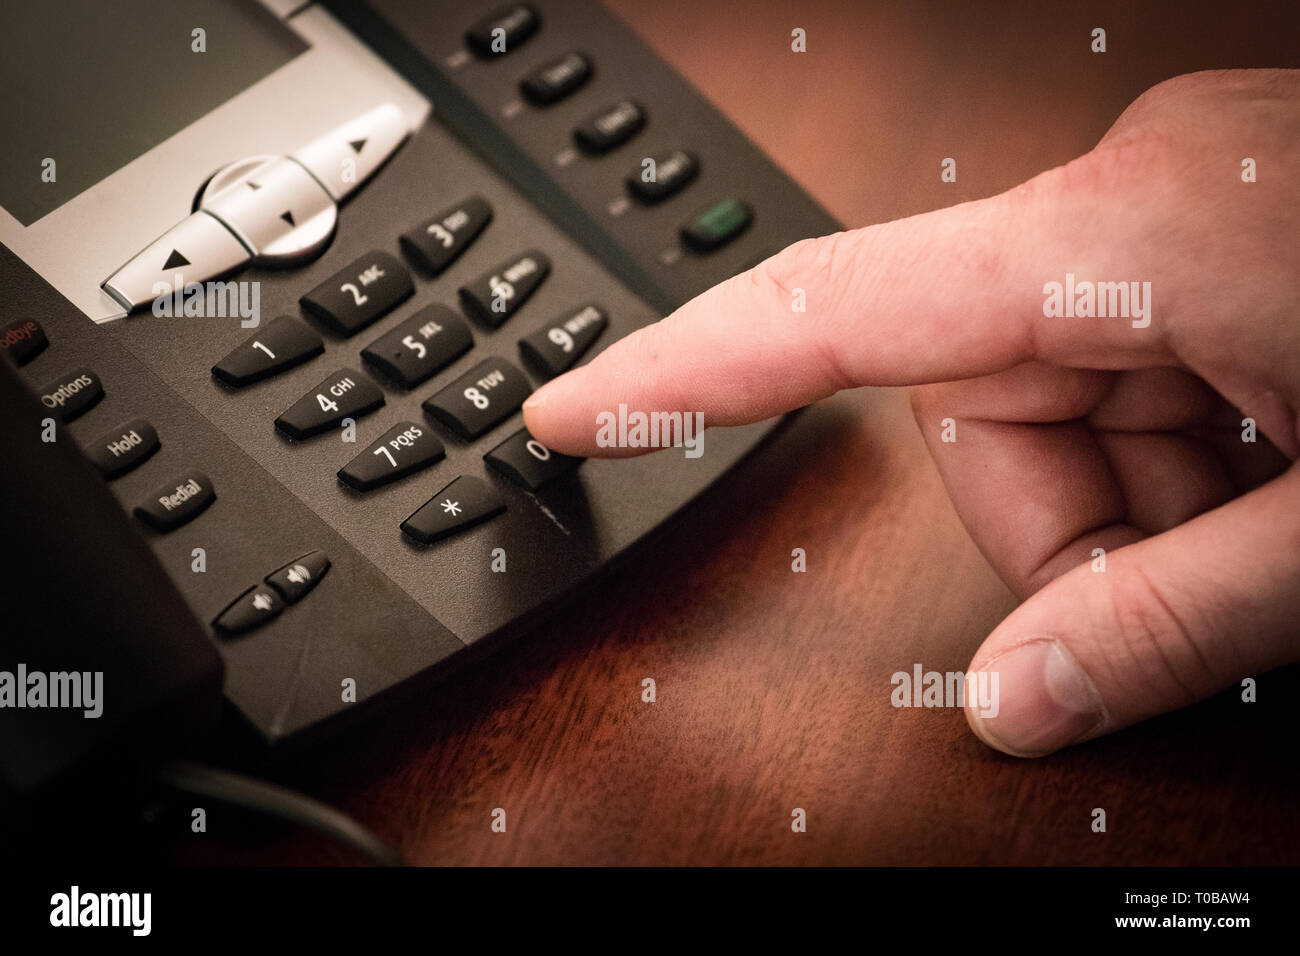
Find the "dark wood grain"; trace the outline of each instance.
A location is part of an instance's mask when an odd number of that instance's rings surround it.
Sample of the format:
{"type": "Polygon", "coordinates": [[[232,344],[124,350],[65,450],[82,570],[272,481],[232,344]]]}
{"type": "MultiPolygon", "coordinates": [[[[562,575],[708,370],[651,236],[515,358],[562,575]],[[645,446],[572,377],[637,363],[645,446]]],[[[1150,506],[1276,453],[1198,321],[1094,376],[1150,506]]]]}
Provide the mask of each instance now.
{"type": "MultiPolygon", "coordinates": [[[[900,392],[860,390],[806,411],[606,584],[570,603],[535,633],[431,697],[345,739],[292,774],[296,783],[363,819],[416,862],[453,864],[1300,863],[1294,702],[1300,685],[1295,669],[1262,677],[1260,703],[1245,706],[1233,694],[1045,759],[1024,762],[992,752],[971,736],[959,711],[892,708],[889,675],[917,663],[934,670],[963,670],[980,641],[1015,604],[955,519],[900,392]],[[490,813],[499,806],[508,812],[508,833],[490,832],[490,813]],[[1093,807],[1107,808],[1108,833],[1090,832],[1093,807]],[[806,548],[808,573],[791,572],[791,549],[806,548]],[[791,832],[791,809],[807,810],[808,832],[791,832]],[[645,676],[658,682],[657,703],[640,701],[645,676]]],[[[1133,97],[1163,77],[1208,66],[1296,66],[1296,6],[1154,4],[747,4],[611,0],[609,4],[840,219],[859,226],[998,192],[1089,149],[1133,97]],[[1107,28],[1110,53],[1091,55],[1087,36],[1094,25],[1107,28]],[[790,29],[807,29],[809,53],[789,53],[790,29]],[[958,183],[940,183],[939,162],[958,159],[958,183]]],[[[185,850],[190,862],[342,862],[347,858],[316,839],[267,827],[185,850]]]]}

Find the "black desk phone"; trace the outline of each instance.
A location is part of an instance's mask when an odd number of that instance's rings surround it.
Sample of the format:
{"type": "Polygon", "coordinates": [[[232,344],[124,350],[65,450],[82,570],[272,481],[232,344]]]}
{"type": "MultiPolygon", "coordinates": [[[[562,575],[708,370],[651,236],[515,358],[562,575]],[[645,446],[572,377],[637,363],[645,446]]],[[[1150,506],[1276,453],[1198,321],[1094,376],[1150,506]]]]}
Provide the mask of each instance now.
{"type": "Polygon", "coordinates": [[[244,0],[53,0],[5,7],[0,185],[0,372],[6,608],[0,656],[0,763],[10,794],[36,792],[84,754],[179,750],[220,711],[269,752],[400,696],[510,634],[660,526],[762,440],[772,423],[709,433],[707,454],[584,462],[551,452],[524,431],[519,405],[537,385],[792,242],[840,227],[598,2],[586,0],[376,0],[325,4],[244,0]],[[103,672],[101,716],[61,707],[55,674],[103,672]],[[48,675],[40,700],[31,695],[35,673],[48,675]]]}

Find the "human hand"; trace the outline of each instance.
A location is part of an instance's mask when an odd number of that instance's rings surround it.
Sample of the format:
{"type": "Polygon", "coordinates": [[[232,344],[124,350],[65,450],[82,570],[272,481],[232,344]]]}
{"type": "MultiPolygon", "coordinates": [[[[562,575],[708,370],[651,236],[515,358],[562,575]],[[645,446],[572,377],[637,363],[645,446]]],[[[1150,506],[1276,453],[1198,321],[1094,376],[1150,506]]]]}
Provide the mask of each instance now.
{"type": "Polygon", "coordinates": [[[1191,703],[1235,682],[1300,658],[1300,432],[1300,72],[1261,70],[1191,74],[1157,85],[1133,103],[1092,152],[1004,194],[911,218],[804,241],[700,295],[667,318],[614,344],[596,359],[542,387],[524,406],[525,424],[539,440],[561,452],[583,455],[635,455],[643,450],[596,446],[597,414],[625,403],[632,410],[702,412],[707,425],[736,425],[771,417],[844,389],[866,385],[912,385],[915,414],[958,513],[983,553],[1023,602],[981,645],[970,668],[999,673],[998,715],[982,719],[969,701],[966,718],[984,742],[1021,757],[1044,754],[1191,703]],[[1108,318],[1057,311],[1049,282],[1062,286],[1056,305],[1064,305],[1069,273],[1080,296],[1085,283],[1124,283],[1134,294],[1125,310],[1118,289],[1104,289],[1108,318]],[[806,313],[791,310],[794,289],[806,292],[806,313]],[[1243,159],[1256,163],[1257,182],[1243,181],[1243,159]]]}

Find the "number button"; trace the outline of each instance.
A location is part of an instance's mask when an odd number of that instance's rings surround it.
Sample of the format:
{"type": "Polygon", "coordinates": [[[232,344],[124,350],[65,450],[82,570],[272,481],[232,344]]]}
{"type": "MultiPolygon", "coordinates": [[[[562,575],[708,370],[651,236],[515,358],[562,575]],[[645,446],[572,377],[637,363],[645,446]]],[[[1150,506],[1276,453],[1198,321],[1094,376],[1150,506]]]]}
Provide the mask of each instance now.
{"type": "Polygon", "coordinates": [[[484,229],[492,218],[492,209],[484,199],[478,196],[473,196],[454,206],[444,210],[400,237],[400,244],[408,256],[432,276],[437,276],[462,254],[484,229]]]}
{"type": "Polygon", "coordinates": [[[574,469],[583,459],[554,452],[534,438],[526,429],[522,429],[485,455],[484,459],[487,464],[514,482],[530,491],[536,491],[545,484],[574,469]]]}
{"type": "Polygon", "coordinates": [[[322,283],[299,300],[302,308],[339,334],[352,335],[371,324],[413,294],[414,289],[410,273],[395,257],[381,251],[374,251],[360,258],[322,283]]]}
{"type": "Polygon", "coordinates": [[[517,311],[549,274],[550,262],[546,256],[535,250],[531,250],[501,264],[459,290],[461,302],[467,312],[489,327],[496,328],[517,311]]]}
{"type": "Polygon", "coordinates": [[[468,324],[460,315],[441,305],[432,305],[420,310],[365,348],[361,354],[363,360],[406,388],[415,387],[470,349],[474,341],[468,324]]]}
{"type": "Polygon", "coordinates": [[[294,440],[307,438],[337,426],[346,418],[359,418],[376,410],[386,404],[382,392],[370,379],[351,369],[342,369],[328,377],[276,419],[275,426],[294,440]]]}
{"type": "Polygon", "coordinates": [[[479,364],[423,403],[424,411],[466,440],[476,438],[515,412],[531,392],[531,387],[522,372],[509,363],[493,359],[479,364]]]}
{"type": "Polygon", "coordinates": [[[324,349],[320,335],[298,319],[281,315],[233,350],[212,368],[213,375],[230,386],[240,387],[262,380],[296,366],[322,353],[324,349]]]}
{"type": "Polygon", "coordinates": [[[548,323],[519,341],[520,351],[528,361],[549,376],[557,375],[571,367],[592,344],[608,324],[608,316],[595,305],[590,304],[548,323]]]}
{"type": "Polygon", "coordinates": [[[412,474],[441,460],[446,455],[443,444],[427,425],[404,421],[395,425],[369,446],[338,472],[338,479],[358,491],[368,491],[412,474]]]}

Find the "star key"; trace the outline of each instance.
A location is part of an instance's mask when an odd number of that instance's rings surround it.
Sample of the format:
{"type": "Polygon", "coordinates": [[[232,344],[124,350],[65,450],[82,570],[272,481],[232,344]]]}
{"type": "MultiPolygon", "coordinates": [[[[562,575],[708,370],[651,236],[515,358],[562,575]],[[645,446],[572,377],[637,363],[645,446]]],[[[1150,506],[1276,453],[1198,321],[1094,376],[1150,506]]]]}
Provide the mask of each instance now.
{"type": "Polygon", "coordinates": [[[401,530],[409,537],[422,544],[428,544],[460,532],[500,514],[506,510],[505,502],[493,488],[480,479],[469,476],[460,476],[443,488],[401,524],[401,530]]]}

